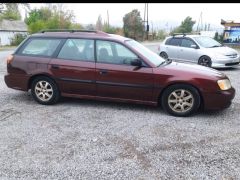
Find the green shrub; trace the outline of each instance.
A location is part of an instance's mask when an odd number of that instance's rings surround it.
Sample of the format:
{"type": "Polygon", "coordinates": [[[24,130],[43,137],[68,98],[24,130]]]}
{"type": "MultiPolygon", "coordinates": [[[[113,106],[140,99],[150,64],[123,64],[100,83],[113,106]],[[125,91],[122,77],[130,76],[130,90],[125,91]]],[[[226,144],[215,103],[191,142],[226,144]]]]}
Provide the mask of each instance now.
{"type": "Polygon", "coordinates": [[[22,34],[18,33],[14,35],[14,36],[10,41],[10,45],[12,46],[16,46],[20,44],[27,36],[26,34],[22,34]]]}

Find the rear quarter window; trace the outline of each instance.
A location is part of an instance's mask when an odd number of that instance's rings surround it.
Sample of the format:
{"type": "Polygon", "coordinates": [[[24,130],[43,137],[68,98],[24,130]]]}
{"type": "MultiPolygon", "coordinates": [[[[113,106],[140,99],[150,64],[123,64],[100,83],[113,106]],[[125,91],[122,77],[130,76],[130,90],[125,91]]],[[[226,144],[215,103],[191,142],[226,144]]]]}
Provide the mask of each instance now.
{"type": "Polygon", "coordinates": [[[26,43],[26,45],[24,44],[22,48],[21,47],[18,53],[17,51],[17,54],[31,56],[40,56],[51,57],[57,48],[61,41],[60,39],[40,38],[31,38],[33,39],[29,39],[26,43]]]}
{"type": "Polygon", "coordinates": [[[165,43],[166,45],[170,45],[170,40],[173,38],[168,38],[165,43]]]}
{"type": "Polygon", "coordinates": [[[169,44],[167,45],[176,46],[180,46],[182,39],[180,38],[172,38],[169,40],[169,44]]]}

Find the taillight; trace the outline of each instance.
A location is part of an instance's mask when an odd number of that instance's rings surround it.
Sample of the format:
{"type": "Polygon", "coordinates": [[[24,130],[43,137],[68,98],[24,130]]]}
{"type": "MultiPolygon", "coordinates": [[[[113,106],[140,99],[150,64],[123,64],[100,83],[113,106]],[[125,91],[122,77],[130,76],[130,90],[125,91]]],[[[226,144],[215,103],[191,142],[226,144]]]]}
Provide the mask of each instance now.
{"type": "Polygon", "coordinates": [[[7,64],[11,64],[11,63],[13,60],[14,56],[13,55],[9,55],[7,58],[7,64]]]}

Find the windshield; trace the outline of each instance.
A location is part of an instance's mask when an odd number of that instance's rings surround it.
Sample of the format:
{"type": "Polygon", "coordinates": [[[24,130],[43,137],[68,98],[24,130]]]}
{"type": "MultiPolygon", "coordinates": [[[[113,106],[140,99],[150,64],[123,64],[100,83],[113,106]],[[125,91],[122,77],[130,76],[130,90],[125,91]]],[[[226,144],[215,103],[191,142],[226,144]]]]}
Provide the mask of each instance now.
{"type": "Polygon", "coordinates": [[[221,44],[212,38],[208,37],[201,36],[199,37],[194,37],[194,38],[197,42],[199,44],[203,47],[208,48],[219,47],[223,45],[221,44]]]}
{"type": "Polygon", "coordinates": [[[125,42],[127,43],[125,44],[127,44],[134,49],[140,53],[155,65],[158,66],[164,62],[165,62],[165,60],[155,53],[147,48],[141,44],[134,40],[129,40],[125,42]]]}

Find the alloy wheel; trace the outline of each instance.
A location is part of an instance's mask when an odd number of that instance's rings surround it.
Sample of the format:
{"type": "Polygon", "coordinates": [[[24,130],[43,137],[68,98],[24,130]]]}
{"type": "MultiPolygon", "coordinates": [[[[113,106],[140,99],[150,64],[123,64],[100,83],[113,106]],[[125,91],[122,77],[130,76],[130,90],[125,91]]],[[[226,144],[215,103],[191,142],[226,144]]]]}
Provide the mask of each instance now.
{"type": "Polygon", "coordinates": [[[183,89],[177,89],[170,94],[168,98],[168,104],[171,109],[175,112],[180,113],[178,112],[182,113],[186,112],[192,108],[194,104],[194,98],[191,92],[187,90],[183,89]]]}
{"type": "Polygon", "coordinates": [[[36,97],[40,100],[45,102],[50,100],[52,98],[53,94],[53,89],[51,85],[51,84],[46,81],[40,81],[36,83],[35,87],[35,91],[36,97]]]}

